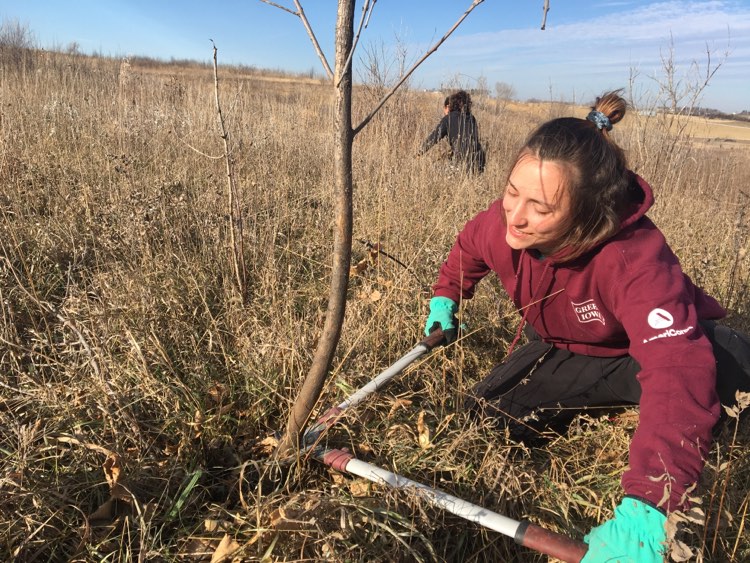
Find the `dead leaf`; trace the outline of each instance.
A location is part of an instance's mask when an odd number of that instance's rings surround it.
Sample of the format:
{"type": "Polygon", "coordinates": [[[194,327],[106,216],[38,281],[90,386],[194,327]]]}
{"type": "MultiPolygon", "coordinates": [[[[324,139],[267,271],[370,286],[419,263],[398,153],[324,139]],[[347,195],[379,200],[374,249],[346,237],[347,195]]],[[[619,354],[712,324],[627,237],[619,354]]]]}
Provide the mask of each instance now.
{"type": "Polygon", "coordinates": [[[190,560],[204,561],[206,557],[210,556],[215,551],[215,547],[218,542],[210,539],[194,538],[187,541],[180,550],[179,555],[186,558],[191,558],[190,560]]]}
{"type": "Polygon", "coordinates": [[[110,451],[102,466],[105,478],[110,490],[110,497],[88,516],[93,526],[107,526],[112,524],[122,516],[133,514],[135,499],[133,495],[124,483],[124,476],[121,465],[121,457],[117,454],[110,451]]]}
{"type": "Polygon", "coordinates": [[[103,469],[105,474],[105,478],[111,490],[113,488],[118,484],[121,472],[119,455],[114,453],[110,453],[103,463],[103,469]]]}
{"type": "Polygon", "coordinates": [[[264,536],[264,534],[260,531],[256,531],[256,532],[252,538],[248,541],[246,545],[250,546],[254,544],[264,536]]]}
{"type": "Polygon", "coordinates": [[[374,290],[369,296],[370,301],[375,302],[379,301],[381,299],[382,295],[378,290],[374,290]]]}
{"type": "Polygon", "coordinates": [[[274,510],[270,516],[271,522],[270,527],[276,530],[287,531],[297,531],[305,529],[311,526],[315,523],[315,518],[305,519],[309,514],[307,510],[296,508],[280,507],[274,510]]]}
{"type": "Polygon", "coordinates": [[[56,441],[61,443],[65,443],[79,445],[91,450],[96,451],[105,455],[115,455],[111,451],[103,447],[96,444],[84,442],[74,437],[70,436],[52,436],[51,438],[56,441]]]}
{"type": "Polygon", "coordinates": [[[682,542],[676,539],[670,546],[670,553],[669,553],[671,561],[679,562],[683,562],[691,560],[695,554],[692,549],[682,542]]]}
{"type": "Polygon", "coordinates": [[[427,449],[432,447],[430,435],[430,430],[428,426],[424,422],[425,411],[421,411],[418,418],[417,424],[418,436],[418,440],[419,444],[422,449],[427,449]]]}
{"type": "Polygon", "coordinates": [[[103,469],[105,474],[105,478],[110,488],[110,496],[115,499],[123,500],[128,502],[132,502],[133,498],[130,492],[121,481],[122,473],[120,456],[112,452],[107,458],[103,464],[103,469]]]}
{"type": "Polygon", "coordinates": [[[350,277],[357,276],[355,275],[360,275],[367,270],[369,266],[369,262],[367,259],[363,259],[350,268],[350,277]]]}
{"type": "Polygon", "coordinates": [[[403,399],[397,398],[393,403],[389,412],[388,417],[389,418],[400,408],[409,406],[414,402],[407,399],[403,399]]]}
{"type": "Polygon", "coordinates": [[[204,519],[204,529],[208,532],[215,532],[225,527],[225,523],[223,521],[215,519],[204,519]]]}
{"type": "Polygon", "coordinates": [[[108,526],[114,524],[120,517],[132,514],[133,510],[130,503],[120,499],[110,497],[93,512],[89,516],[90,525],[98,527],[108,526]]]}
{"type": "Polygon", "coordinates": [[[349,487],[350,492],[354,498],[368,497],[371,495],[372,485],[370,481],[363,479],[357,479],[350,482],[349,487]]]}
{"type": "Polygon", "coordinates": [[[236,551],[240,549],[240,545],[228,534],[225,534],[221,541],[214,552],[211,558],[211,563],[222,563],[229,559],[236,551]]]}
{"type": "Polygon", "coordinates": [[[369,445],[364,443],[360,443],[355,446],[356,450],[359,455],[365,455],[370,454],[374,451],[373,450],[369,445]]]}
{"type": "Polygon", "coordinates": [[[194,434],[193,438],[199,438],[202,434],[202,427],[205,420],[205,416],[200,409],[196,409],[193,422],[189,424],[194,428],[194,434]]]}
{"type": "Polygon", "coordinates": [[[345,486],[347,479],[343,474],[333,469],[329,469],[329,473],[331,477],[332,482],[336,485],[341,486],[345,486]]]}
{"type": "Polygon", "coordinates": [[[314,510],[318,508],[321,504],[321,501],[317,498],[312,497],[314,498],[308,498],[305,503],[305,509],[304,507],[305,512],[309,512],[314,510]]]}
{"type": "Polygon", "coordinates": [[[379,259],[381,247],[380,243],[376,243],[371,245],[369,249],[369,258],[371,262],[376,263],[379,259]]]}
{"type": "Polygon", "coordinates": [[[738,406],[742,411],[750,405],[750,392],[737,391],[735,395],[738,406]]]}
{"type": "Polygon", "coordinates": [[[226,393],[226,388],[223,384],[215,383],[213,387],[208,390],[208,395],[215,404],[221,404],[226,393]]]}
{"type": "Polygon", "coordinates": [[[335,551],[334,550],[326,540],[324,538],[322,547],[321,548],[323,555],[326,559],[329,559],[335,551]]]}
{"type": "Polygon", "coordinates": [[[274,436],[270,435],[254,445],[253,450],[260,454],[268,456],[272,454],[277,448],[279,444],[279,440],[274,436]]]}
{"type": "Polygon", "coordinates": [[[219,408],[216,413],[217,416],[222,416],[232,411],[235,407],[235,402],[231,402],[229,403],[224,405],[219,408]]]}
{"type": "Polygon", "coordinates": [[[387,289],[388,289],[392,288],[394,284],[393,280],[383,278],[382,276],[378,276],[376,279],[378,283],[385,287],[387,289]]]}

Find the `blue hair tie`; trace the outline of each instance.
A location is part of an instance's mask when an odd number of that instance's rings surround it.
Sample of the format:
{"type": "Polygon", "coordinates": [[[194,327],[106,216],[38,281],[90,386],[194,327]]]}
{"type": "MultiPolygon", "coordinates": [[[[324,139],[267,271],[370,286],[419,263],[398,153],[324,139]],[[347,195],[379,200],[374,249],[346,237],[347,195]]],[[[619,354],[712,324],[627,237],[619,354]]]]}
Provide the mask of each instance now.
{"type": "Polygon", "coordinates": [[[605,129],[609,132],[612,128],[612,124],[610,120],[606,115],[599,111],[593,110],[588,114],[586,119],[592,122],[596,125],[599,130],[605,129]]]}

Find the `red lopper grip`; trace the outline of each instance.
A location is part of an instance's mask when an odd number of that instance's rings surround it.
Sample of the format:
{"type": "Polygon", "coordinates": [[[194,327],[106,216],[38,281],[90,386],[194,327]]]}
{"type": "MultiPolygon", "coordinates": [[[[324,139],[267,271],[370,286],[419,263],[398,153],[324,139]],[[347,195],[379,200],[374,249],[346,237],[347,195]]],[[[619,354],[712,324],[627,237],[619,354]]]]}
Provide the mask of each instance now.
{"type": "Polygon", "coordinates": [[[421,344],[425,346],[429,351],[445,343],[445,337],[443,333],[442,329],[438,329],[431,332],[426,338],[421,341],[421,344]]]}
{"type": "Polygon", "coordinates": [[[334,469],[341,472],[346,472],[346,467],[349,461],[353,459],[354,455],[349,452],[335,449],[336,450],[330,450],[324,453],[322,460],[324,464],[329,466],[334,469]]]}
{"type": "Polygon", "coordinates": [[[560,534],[545,529],[525,521],[520,524],[517,530],[514,538],[516,543],[541,553],[549,555],[567,563],[579,563],[586,553],[588,549],[588,545],[560,534]]]}

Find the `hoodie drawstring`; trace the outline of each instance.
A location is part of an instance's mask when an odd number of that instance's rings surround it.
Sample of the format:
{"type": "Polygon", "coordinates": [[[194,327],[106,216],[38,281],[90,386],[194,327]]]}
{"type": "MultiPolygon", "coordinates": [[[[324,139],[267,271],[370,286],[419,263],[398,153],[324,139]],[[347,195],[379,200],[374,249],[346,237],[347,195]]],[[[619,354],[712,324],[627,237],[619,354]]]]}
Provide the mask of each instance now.
{"type": "MultiPolygon", "coordinates": [[[[510,356],[521,337],[522,332],[526,322],[527,316],[533,304],[536,303],[536,296],[541,288],[551,264],[550,260],[546,260],[545,265],[539,280],[532,294],[528,305],[521,307],[523,313],[514,338],[506,353],[506,358],[510,356]]],[[[526,254],[526,250],[522,249],[515,277],[514,292],[514,297],[519,303],[521,302],[520,293],[520,275],[522,262],[526,254]]]]}

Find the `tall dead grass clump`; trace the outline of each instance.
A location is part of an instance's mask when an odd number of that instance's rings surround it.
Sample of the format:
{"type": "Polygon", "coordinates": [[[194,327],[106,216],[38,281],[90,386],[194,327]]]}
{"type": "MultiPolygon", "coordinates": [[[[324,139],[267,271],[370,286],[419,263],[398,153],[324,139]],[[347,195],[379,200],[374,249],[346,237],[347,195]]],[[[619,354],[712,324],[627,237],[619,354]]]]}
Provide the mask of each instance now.
{"type": "MultiPolygon", "coordinates": [[[[244,233],[248,300],[237,299],[226,243],[229,239],[223,149],[217,139],[213,76],[208,66],[141,65],[133,58],[124,80],[121,60],[37,53],[32,74],[3,64],[2,108],[0,194],[0,458],[0,554],[4,560],[198,560],[232,544],[244,559],[482,561],[536,559],[507,540],[425,505],[419,499],[333,473],[311,461],[300,459],[299,471],[277,471],[263,450],[280,428],[310,362],[323,321],[330,268],[332,213],[332,95],[316,80],[234,71],[222,79],[222,105],[230,132],[244,233]]],[[[379,395],[355,410],[325,439],[365,459],[512,517],[524,518],[579,538],[613,509],[637,411],[615,418],[589,411],[567,432],[534,449],[510,441],[501,428],[468,419],[461,409],[464,393],[504,354],[518,320],[498,284],[488,279],[460,312],[469,326],[467,338],[416,363],[379,395]]],[[[356,139],[354,153],[354,261],[344,331],[321,407],[335,404],[396,360],[420,340],[431,282],[462,224],[500,194],[515,147],[547,111],[510,103],[497,113],[489,100],[475,111],[489,155],[487,171],[480,177],[456,175],[430,154],[417,158],[419,145],[440,117],[440,100],[428,93],[404,91],[391,111],[380,115],[356,139]]],[[[652,163],[664,145],[650,124],[635,119],[618,133],[636,168],[653,184],[658,197],[653,219],[664,229],[689,274],[726,303],[736,326],[749,329],[746,192],[748,169],[740,151],[709,150],[682,136],[657,168],[652,163]]],[[[736,434],[725,430],[714,445],[701,489],[708,527],[694,524],[684,543],[708,560],[743,560],[750,557],[746,528],[746,429],[740,424],[736,434]]]]}

